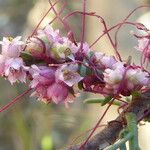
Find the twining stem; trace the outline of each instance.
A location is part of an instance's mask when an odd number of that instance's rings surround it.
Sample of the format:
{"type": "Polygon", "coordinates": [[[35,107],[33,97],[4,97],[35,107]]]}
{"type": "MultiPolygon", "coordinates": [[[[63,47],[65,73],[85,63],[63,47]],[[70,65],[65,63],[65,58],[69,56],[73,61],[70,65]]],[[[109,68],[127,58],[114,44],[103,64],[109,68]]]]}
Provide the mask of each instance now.
{"type": "Polygon", "coordinates": [[[92,136],[98,127],[101,122],[105,116],[107,112],[112,105],[115,99],[113,99],[109,104],[104,112],[102,116],[99,120],[90,134],[85,141],[79,148],[79,150],[85,149],[84,148],[84,147],[92,136]]]}
{"type": "Polygon", "coordinates": [[[140,150],[138,140],[138,135],[137,120],[136,115],[133,113],[128,113],[127,112],[126,117],[128,123],[127,126],[130,133],[132,133],[132,136],[129,141],[129,149],[132,150],[140,150]]]}
{"type": "Polygon", "coordinates": [[[85,33],[85,18],[86,14],[85,16],[86,6],[86,0],[83,0],[83,10],[82,21],[82,25],[81,38],[81,43],[80,48],[82,51],[84,41],[85,33]]]}
{"type": "Polygon", "coordinates": [[[31,91],[31,88],[27,90],[18,96],[10,102],[1,108],[0,109],[0,113],[4,111],[17,102],[24,96],[31,91]]]}
{"type": "Polygon", "coordinates": [[[126,143],[132,136],[131,132],[130,134],[129,132],[126,136],[115,144],[113,145],[109,148],[106,150],[116,150],[126,143]]]}
{"type": "Polygon", "coordinates": [[[42,18],[32,33],[29,37],[32,37],[36,32],[38,28],[44,19],[52,9],[59,1],[60,0],[57,0],[49,9],[46,13],[42,18]]]}

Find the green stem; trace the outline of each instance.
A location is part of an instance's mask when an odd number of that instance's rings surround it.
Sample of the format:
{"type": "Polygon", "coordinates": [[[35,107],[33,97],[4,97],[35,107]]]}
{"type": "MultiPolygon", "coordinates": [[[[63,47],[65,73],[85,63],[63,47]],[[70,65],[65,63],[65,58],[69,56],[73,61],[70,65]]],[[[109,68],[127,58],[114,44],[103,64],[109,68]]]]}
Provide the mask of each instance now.
{"type": "MultiPolygon", "coordinates": [[[[119,148],[127,148],[122,146],[126,144],[125,143],[132,137],[132,134],[130,133],[128,133],[124,138],[117,142],[109,148],[106,150],[117,150],[119,148]]],[[[120,149],[123,150],[127,150],[125,149],[120,149]]]]}
{"type": "Polygon", "coordinates": [[[132,113],[127,113],[129,114],[126,114],[127,123],[129,124],[127,124],[129,132],[132,133],[133,137],[129,140],[129,149],[132,150],[140,150],[139,144],[138,141],[138,135],[137,120],[136,115],[132,113]]]}
{"type": "Polygon", "coordinates": [[[120,146],[120,150],[127,150],[126,145],[127,144],[124,144],[120,146]]]}
{"type": "MultiPolygon", "coordinates": [[[[93,98],[95,99],[88,99],[84,100],[84,103],[90,104],[99,103],[103,103],[105,99],[93,98]]],[[[113,105],[120,106],[121,106],[122,103],[117,101],[115,101],[114,100],[113,105]]]]}

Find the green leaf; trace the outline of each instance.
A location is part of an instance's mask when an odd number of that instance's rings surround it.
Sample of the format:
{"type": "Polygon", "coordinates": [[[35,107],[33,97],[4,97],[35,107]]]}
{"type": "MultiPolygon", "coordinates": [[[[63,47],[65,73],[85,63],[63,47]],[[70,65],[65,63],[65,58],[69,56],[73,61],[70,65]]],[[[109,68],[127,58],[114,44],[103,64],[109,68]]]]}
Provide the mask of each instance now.
{"type": "Polygon", "coordinates": [[[80,68],[80,75],[83,77],[87,76],[86,75],[86,73],[87,67],[86,67],[83,65],[81,65],[80,68]]]}
{"type": "Polygon", "coordinates": [[[91,50],[88,54],[88,57],[91,58],[94,54],[93,50],[92,52],[91,50]]]}
{"type": "MultiPolygon", "coordinates": [[[[91,104],[102,103],[100,104],[104,103],[105,99],[95,98],[91,99],[93,98],[84,100],[84,103],[91,104]]],[[[120,102],[114,101],[113,104],[117,106],[120,106],[122,104],[120,102]]]]}
{"type": "MultiPolygon", "coordinates": [[[[79,70],[81,76],[84,77],[88,75],[91,75],[92,73],[92,69],[90,69],[90,68],[85,66],[85,65],[81,64],[79,70]]],[[[85,64],[87,63],[86,59],[84,59],[83,62],[85,64]]]]}
{"type": "Polygon", "coordinates": [[[105,97],[104,101],[102,102],[101,106],[103,106],[112,100],[112,96],[107,96],[109,97],[105,97]]]}

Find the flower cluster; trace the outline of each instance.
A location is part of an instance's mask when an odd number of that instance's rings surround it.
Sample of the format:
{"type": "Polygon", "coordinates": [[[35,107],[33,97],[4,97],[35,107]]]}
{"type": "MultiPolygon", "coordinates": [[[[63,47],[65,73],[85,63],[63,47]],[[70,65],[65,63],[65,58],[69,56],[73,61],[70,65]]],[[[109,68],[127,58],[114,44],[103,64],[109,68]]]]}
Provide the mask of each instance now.
{"type": "MultiPolygon", "coordinates": [[[[61,36],[59,30],[55,30],[49,25],[42,30],[38,30],[36,34],[29,38],[27,40],[25,43],[21,41],[21,37],[11,38],[4,38],[0,43],[2,46],[0,57],[0,75],[5,78],[9,80],[12,84],[17,81],[26,82],[27,79],[30,82],[29,86],[33,91],[32,96],[36,96],[39,100],[47,103],[52,102],[57,103],[66,103],[70,101],[70,95],[75,96],[77,91],[75,88],[86,91],[103,94],[105,96],[113,96],[120,95],[127,96],[132,94],[132,92],[141,90],[149,86],[150,80],[150,73],[141,67],[118,60],[113,56],[108,56],[101,52],[95,52],[91,51],[87,43],[80,43],[72,41],[67,37],[61,36]]],[[[138,50],[142,51],[144,56],[148,59],[150,59],[150,38],[143,38],[139,40],[138,50]]]]}
{"type": "Polygon", "coordinates": [[[9,38],[5,38],[5,37],[2,39],[4,40],[0,42],[1,46],[2,44],[2,49],[0,57],[0,75],[6,77],[11,83],[12,84],[17,81],[25,82],[26,78],[26,69],[28,69],[28,67],[26,67],[24,62],[22,58],[20,56],[21,52],[23,49],[24,42],[20,41],[21,39],[21,37],[16,37],[15,39],[9,38]]]}

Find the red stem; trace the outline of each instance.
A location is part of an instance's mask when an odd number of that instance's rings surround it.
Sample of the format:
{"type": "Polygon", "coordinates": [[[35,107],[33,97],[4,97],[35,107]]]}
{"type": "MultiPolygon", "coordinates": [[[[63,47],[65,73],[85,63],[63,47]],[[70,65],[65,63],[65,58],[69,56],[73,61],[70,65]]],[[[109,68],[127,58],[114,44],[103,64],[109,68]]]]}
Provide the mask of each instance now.
{"type": "Polygon", "coordinates": [[[108,105],[102,116],[99,120],[90,134],[85,141],[79,148],[78,150],[83,150],[84,147],[92,136],[98,127],[101,122],[105,116],[107,112],[113,103],[115,99],[113,99],[108,105]]]}
{"type": "Polygon", "coordinates": [[[140,6],[136,8],[129,13],[129,15],[127,15],[127,17],[122,21],[122,25],[121,23],[120,25],[117,29],[116,33],[115,34],[115,45],[117,49],[118,44],[117,40],[118,42],[117,37],[118,33],[120,29],[124,24],[124,22],[126,22],[132,14],[136,11],[141,8],[150,7],[150,5],[142,5],[144,6],[140,6]]]}
{"type": "MultiPolygon", "coordinates": [[[[107,32],[104,32],[104,33],[97,38],[91,45],[90,48],[96,44],[105,34],[108,34],[106,33],[108,32],[115,28],[119,26],[122,26],[124,24],[130,24],[130,22],[126,22],[125,18],[123,21],[124,22],[121,22],[115,25],[107,30],[107,32]]],[[[142,5],[144,6],[140,6],[133,10],[126,18],[129,18],[137,9],[145,7],[150,7],[150,5],[142,5]]],[[[133,25],[132,23],[131,25],[133,25]]],[[[115,43],[115,45],[116,45],[116,44],[115,43]]]]}
{"type": "Polygon", "coordinates": [[[83,10],[82,21],[82,25],[81,38],[81,43],[80,48],[82,51],[84,41],[85,33],[85,18],[86,4],[86,0],[83,0],[83,10]]]}
{"type": "MultiPolygon", "coordinates": [[[[95,128],[91,128],[91,129],[85,131],[78,136],[74,139],[73,140],[71,144],[69,145],[71,146],[82,136],[86,134],[88,132],[89,132],[95,128]]],[[[103,127],[108,125],[106,124],[101,124],[103,125],[99,125],[98,128],[103,127]]]]}
{"type": "Polygon", "coordinates": [[[0,109],[0,113],[4,111],[14,104],[18,101],[21,100],[19,99],[26,95],[30,90],[31,92],[31,89],[29,89],[27,90],[18,96],[10,102],[1,108],[0,109]]]}
{"type": "MultiPolygon", "coordinates": [[[[63,12],[66,5],[66,3],[64,3],[61,9],[58,13],[59,17],[60,16],[62,12],[63,12]]],[[[53,18],[49,23],[49,25],[53,23],[58,17],[57,16],[53,18]]]]}
{"type": "MultiPolygon", "coordinates": [[[[56,11],[53,5],[52,4],[51,0],[49,0],[49,4],[51,5],[53,11],[56,16],[64,26],[67,31],[72,31],[69,25],[65,22],[63,20],[60,16],[56,11]]],[[[67,3],[66,0],[65,3],[67,3]]]]}
{"type": "MultiPolygon", "coordinates": [[[[90,48],[94,46],[103,36],[109,32],[122,24],[124,24],[121,22],[117,24],[108,29],[107,28],[107,33],[106,31],[97,38],[90,46],[90,48]]],[[[125,25],[126,24],[136,26],[134,23],[130,22],[124,22],[125,25]]]]}
{"type": "Polygon", "coordinates": [[[38,28],[44,19],[53,8],[59,1],[60,0],[57,0],[49,9],[46,13],[42,18],[32,33],[29,37],[32,37],[36,32],[38,28]]]}

